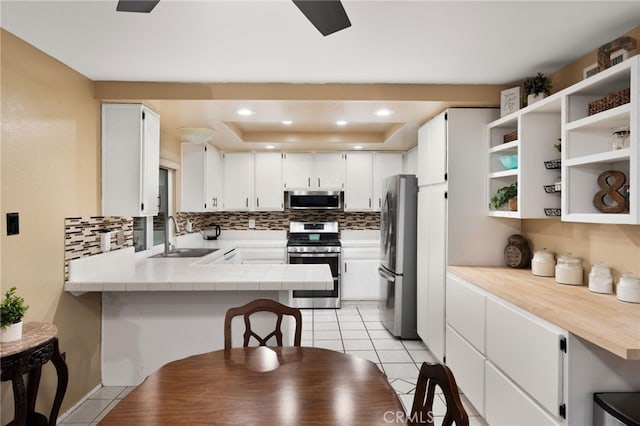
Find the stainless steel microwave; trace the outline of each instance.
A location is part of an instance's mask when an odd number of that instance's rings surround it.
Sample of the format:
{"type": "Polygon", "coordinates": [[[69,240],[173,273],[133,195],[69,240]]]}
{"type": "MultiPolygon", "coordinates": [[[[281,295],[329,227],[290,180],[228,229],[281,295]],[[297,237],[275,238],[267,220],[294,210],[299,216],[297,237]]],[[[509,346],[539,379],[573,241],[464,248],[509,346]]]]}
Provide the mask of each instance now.
{"type": "Polygon", "coordinates": [[[290,209],[317,209],[326,210],[333,209],[333,210],[342,208],[341,193],[340,191],[289,191],[288,200],[290,209]]]}

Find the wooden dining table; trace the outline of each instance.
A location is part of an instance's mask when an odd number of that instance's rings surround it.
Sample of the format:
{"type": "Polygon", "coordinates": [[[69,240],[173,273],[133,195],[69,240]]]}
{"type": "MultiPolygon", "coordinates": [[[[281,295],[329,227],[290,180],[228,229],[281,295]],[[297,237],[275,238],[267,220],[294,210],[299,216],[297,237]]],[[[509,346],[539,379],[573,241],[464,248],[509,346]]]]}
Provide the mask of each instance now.
{"type": "Polygon", "coordinates": [[[385,425],[403,423],[404,409],[394,390],[378,367],[370,361],[353,355],[320,348],[304,347],[249,347],[214,351],[171,362],[162,367],[131,392],[103,418],[99,425],[312,425],[385,425]]]}

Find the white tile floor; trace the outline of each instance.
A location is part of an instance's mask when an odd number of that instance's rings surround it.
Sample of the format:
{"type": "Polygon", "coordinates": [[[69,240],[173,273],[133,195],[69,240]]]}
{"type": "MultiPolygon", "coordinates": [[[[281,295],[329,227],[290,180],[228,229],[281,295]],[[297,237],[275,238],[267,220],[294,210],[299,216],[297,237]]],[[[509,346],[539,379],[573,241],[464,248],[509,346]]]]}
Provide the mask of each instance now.
{"type": "MultiPolygon", "coordinates": [[[[357,302],[359,303],[344,303],[340,310],[303,310],[302,345],[326,348],[359,356],[372,361],[386,374],[390,383],[396,391],[406,410],[410,410],[419,368],[422,362],[436,362],[435,358],[421,341],[401,340],[396,339],[385,329],[381,322],[377,303],[357,302]]],[[[103,387],[72,412],[65,416],[61,425],[96,425],[133,387],[103,387]]],[[[487,425],[463,395],[460,395],[470,417],[470,425],[487,425]]],[[[442,417],[446,408],[442,396],[439,394],[433,408],[437,424],[441,424],[442,417]]]]}

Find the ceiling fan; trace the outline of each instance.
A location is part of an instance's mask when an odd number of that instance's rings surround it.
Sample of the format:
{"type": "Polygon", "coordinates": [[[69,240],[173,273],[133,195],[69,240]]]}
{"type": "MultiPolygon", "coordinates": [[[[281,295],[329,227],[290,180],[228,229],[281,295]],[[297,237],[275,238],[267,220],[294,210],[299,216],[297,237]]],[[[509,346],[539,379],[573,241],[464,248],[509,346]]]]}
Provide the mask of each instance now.
{"type": "MultiPolygon", "coordinates": [[[[351,23],[340,0],[291,0],[311,23],[325,36],[326,36],[351,26],[351,23]]],[[[159,0],[119,0],[117,6],[116,10],[122,12],[150,13],[159,2],[159,0]]]]}

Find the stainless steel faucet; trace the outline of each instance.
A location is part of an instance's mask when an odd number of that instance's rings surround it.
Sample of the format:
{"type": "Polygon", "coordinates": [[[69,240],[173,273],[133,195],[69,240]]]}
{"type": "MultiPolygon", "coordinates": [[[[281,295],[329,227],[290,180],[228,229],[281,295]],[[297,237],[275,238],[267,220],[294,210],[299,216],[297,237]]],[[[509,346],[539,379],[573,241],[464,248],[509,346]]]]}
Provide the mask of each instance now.
{"type": "Polygon", "coordinates": [[[170,239],[171,231],[170,226],[170,222],[173,221],[176,237],[179,232],[179,228],[175,219],[173,216],[168,215],[165,224],[165,228],[164,249],[164,253],[167,254],[173,251],[176,248],[171,244],[170,239]]]}

